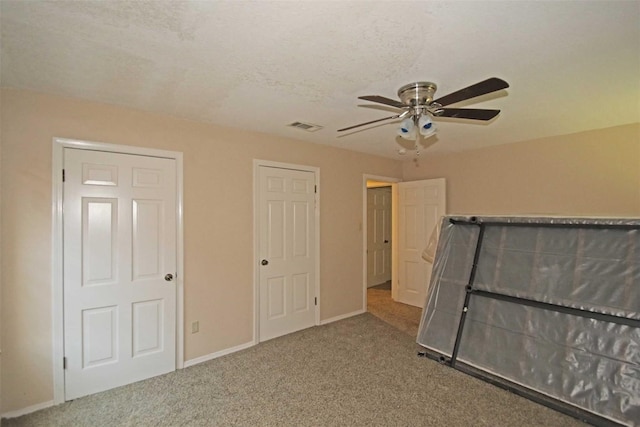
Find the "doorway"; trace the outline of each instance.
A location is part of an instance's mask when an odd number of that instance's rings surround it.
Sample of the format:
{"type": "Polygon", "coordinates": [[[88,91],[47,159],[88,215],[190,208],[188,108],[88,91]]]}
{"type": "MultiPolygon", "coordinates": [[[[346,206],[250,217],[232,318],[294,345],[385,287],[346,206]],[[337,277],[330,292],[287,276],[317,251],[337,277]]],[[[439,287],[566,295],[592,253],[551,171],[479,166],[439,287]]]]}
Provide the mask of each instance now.
{"type": "Polygon", "coordinates": [[[367,181],[367,287],[369,288],[386,284],[390,287],[391,279],[391,264],[392,258],[391,243],[392,231],[391,227],[392,205],[392,188],[390,183],[379,182],[375,181],[367,181]]]}
{"type": "Polygon", "coordinates": [[[446,191],[444,178],[409,182],[401,182],[393,178],[365,175],[363,187],[363,229],[363,309],[411,335],[416,336],[422,310],[426,298],[430,276],[430,267],[421,255],[436,224],[446,211],[446,191]],[[386,233],[381,233],[382,237],[375,236],[376,225],[370,223],[382,220],[375,216],[370,195],[372,189],[390,187],[391,191],[391,242],[391,280],[378,284],[376,269],[380,265],[380,261],[375,259],[375,240],[381,240],[384,244],[386,233]]]}

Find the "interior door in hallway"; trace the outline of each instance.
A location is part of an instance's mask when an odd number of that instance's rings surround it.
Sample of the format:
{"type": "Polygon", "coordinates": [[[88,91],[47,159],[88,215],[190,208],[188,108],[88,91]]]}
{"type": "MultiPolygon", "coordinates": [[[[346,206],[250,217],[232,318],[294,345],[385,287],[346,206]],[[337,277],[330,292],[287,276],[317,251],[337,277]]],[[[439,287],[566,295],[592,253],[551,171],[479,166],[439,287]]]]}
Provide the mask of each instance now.
{"type": "Polygon", "coordinates": [[[419,307],[424,306],[428,289],[432,265],[421,258],[422,253],[426,247],[430,236],[439,220],[446,212],[445,178],[428,180],[404,182],[398,184],[398,266],[397,301],[419,307]]]}
{"type": "Polygon", "coordinates": [[[391,186],[386,187],[370,188],[367,189],[367,287],[375,286],[391,280],[391,217],[392,197],[391,186]]]}
{"type": "Polygon", "coordinates": [[[65,172],[63,217],[64,249],[64,307],[65,399],[69,400],[172,371],[176,365],[176,287],[173,280],[176,270],[176,163],[172,159],[64,148],[64,168],[65,172]]]}
{"type": "Polygon", "coordinates": [[[263,341],[303,329],[315,325],[316,313],[316,211],[315,174],[309,171],[258,166],[258,200],[257,213],[258,217],[259,277],[259,340],[263,341]]]}

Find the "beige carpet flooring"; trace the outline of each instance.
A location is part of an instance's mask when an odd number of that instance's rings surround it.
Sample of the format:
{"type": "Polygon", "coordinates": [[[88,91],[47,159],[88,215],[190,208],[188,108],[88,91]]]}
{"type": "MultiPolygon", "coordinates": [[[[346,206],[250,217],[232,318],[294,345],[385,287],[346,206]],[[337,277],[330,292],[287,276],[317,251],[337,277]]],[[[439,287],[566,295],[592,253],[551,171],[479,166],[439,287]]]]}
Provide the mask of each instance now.
{"type": "Polygon", "coordinates": [[[417,307],[412,306],[393,301],[391,294],[391,282],[386,283],[373,287],[367,289],[367,311],[387,323],[395,327],[411,336],[415,339],[417,336],[418,329],[421,318],[422,309],[417,307]]]}
{"type": "Polygon", "coordinates": [[[264,342],[251,348],[162,376],[79,399],[18,418],[3,420],[3,427],[22,426],[309,426],[551,426],[583,426],[581,422],[425,358],[417,358],[415,339],[368,313],[264,342]]]}

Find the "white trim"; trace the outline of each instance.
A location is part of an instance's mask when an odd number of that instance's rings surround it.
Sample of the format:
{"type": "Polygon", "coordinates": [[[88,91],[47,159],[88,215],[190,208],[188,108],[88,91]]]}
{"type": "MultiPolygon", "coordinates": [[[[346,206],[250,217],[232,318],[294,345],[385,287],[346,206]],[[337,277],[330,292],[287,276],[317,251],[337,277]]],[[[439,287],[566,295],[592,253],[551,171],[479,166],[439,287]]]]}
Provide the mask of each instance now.
{"type": "Polygon", "coordinates": [[[324,325],[338,321],[362,314],[366,312],[366,309],[362,309],[356,311],[337,316],[321,321],[320,325],[324,325]]]}
{"type": "Polygon", "coordinates": [[[185,340],[184,333],[184,279],[185,275],[184,264],[184,204],[183,200],[184,191],[183,184],[184,182],[183,153],[179,152],[174,152],[176,163],[176,196],[177,212],[176,219],[177,223],[176,250],[176,284],[177,288],[176,309],[176,369],[184,369],[184,344],[185,340]]]}
{"type": "Polygon", "coordinates": [[[63,260],[62,256],[63,250],[63,186],[61,172],[63,168],[63,147],[54,138],[53,142],[52,165],[52,234],[52,339],[53,371],[53,404],[59,404],[64,402],[64,370],[62,364],[64,353],[63,294],[63,260]]]}
{"type": "Polygon", "coordinates": [[[185,361],[184,364],[184,368],[192,366],[214,359],[246,349],[255,346],[254,342],[250,340],[250,342],[216,352],[185,361]]]}
{"type": "Polygon", "coordinates": [[[53,400],[44,402],[16,410],[6,412],[2,414],[2,418],[8,418],[6,419],[18,417],[25,415],[44,409],[54,406],[55,402],[53,400]]]}
{"type": "MultiPolygon", "coordinates": [[[[362,261],[363,269],[363,293],[362,302],[363,300],[362,310],[366,312],[367,308],[367,277],[368,273],[367,264],[367,252],[368,246],[367,237],[368,223],[367,219],[368,215],[367,208],[367,181],[370,180],[381,182],[387,182],[392,184],[392,222],[395,221],[396,213],[395,207],[397,202],[397,196],[394,183],[401,182],[401,179],[368,174],[363,174],[363,209],[362,230],[361,228],[363,239],[362,261]]],[[[396,268],[395,267],[396,241],[395,228],[392,224],[392,287],[393,289],[396,268]]]]}
{"type": "Polygon", "coordinates": [[[254,227],[253,231],[254,249],[254,287],[253,291],[254,309],[254,316],[253,343],[258,345],[259,341],[259,243],[258,235],[259,225],[259,219],[257,213],[257,208],[259,204],[258,192],[259,186],[258,178],[259,180],[258,167],[269,167],[305,171],[314,173],[316,190],[315,197],[316,204],[315,209],[315,279],[315,294],[318,302],[315,308],[315,326],[321,325],[320,316],[320,307],[321,303],[320,286],[320,194],[321,190],[320,181],[320,168],[318,167],[254,159],[253,162],[253,209],[254,227]]]}
{"type": "Polygon", "coordinates": [[[184,234],[183,221],[183,154],[179,152],[132,146],[57,138],[53,138],[52,151],[52,284],[52,313],[53,379],[54,397],[52,404],[64,403],[64,372],[62,364],[64,353],[63,294],[63,225],[62,221],[63,191],[61,172],[64,166],[64,148],[70,148],[139,155],[172,159],[176,160],[176,172],[177,176],[176,187],[177,220],[176,287],[176,368],[181,370],[184,366],[184,250],[183,238],[184,234]]]}

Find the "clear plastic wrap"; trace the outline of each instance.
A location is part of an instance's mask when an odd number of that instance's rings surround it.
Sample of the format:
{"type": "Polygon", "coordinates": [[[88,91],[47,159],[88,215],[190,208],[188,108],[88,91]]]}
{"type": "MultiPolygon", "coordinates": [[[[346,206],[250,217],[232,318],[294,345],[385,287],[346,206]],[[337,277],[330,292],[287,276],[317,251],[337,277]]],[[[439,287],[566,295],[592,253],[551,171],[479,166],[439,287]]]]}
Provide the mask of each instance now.
{"type": "Polygon", "coordinates": [[[624,425],[640,425],[640,285],[640,220],[509,217],[445,217],[442,222],[429,293],[418,333],[418,343],[438,354],[454,357],[459,361],[562,402],[624,425]],[[468,308],[456,349],[456,340],[465,302],[468,308]],[[494,295],[507,296],[508,300],[494,299],[494,295]]]}

